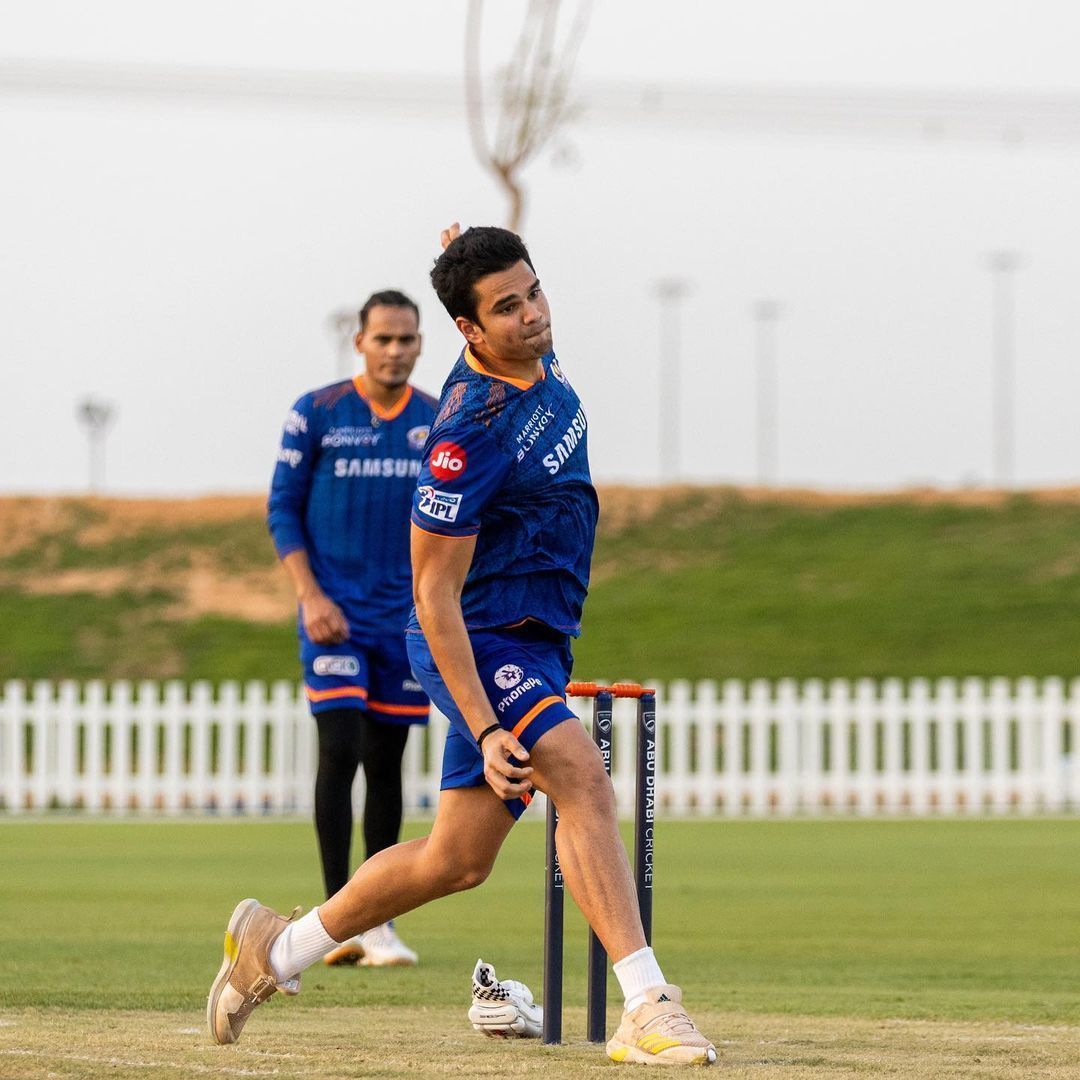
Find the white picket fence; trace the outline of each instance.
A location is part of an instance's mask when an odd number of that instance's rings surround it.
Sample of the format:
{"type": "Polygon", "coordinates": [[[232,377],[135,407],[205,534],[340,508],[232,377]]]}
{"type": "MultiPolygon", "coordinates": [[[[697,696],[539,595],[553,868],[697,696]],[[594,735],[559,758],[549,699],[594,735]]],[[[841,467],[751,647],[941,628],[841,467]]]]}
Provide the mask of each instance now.
{"type": "MultiPolygon", "coordinates": [[[[981,814],[1074,812],[1080,805],[1080,681],[1042,680],[897,680],[874,681],[678,682],[657,686],[658,762],[657,789],[661,812],[668,815],[981,814]]],[[[10,681],[0,694],[0,816],[74,809],[101,814],[308,814],[311,808],[315,757],[314,727],[300,688],[292,683],[207,684],[100,682],[26,683],[10,681]]],[[[430,814],[436,804],[446,719],[436,713],[428,731],[412,731],[405,757],[405,804],[411,814],[430,814]]],[[[621,813],[632,814],[634,781],[634,701],[615,701],[613,777],[621,813]]],[[[580,716],[587,720],[591,702],[573,701],[580,716]]]]}

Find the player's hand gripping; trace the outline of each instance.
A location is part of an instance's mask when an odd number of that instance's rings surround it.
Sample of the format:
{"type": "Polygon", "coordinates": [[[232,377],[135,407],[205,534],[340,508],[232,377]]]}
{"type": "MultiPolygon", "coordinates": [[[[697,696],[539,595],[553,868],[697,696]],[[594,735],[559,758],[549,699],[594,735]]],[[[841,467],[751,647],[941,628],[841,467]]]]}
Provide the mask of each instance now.
{"type": "Polygon", "coordinates": [[[532,784],[529,778],[533,771],[532,767],[524,764],[529,758],[529,753],[509,731],[502,729],[493,732],[483,740],[482,749],[485,781],[503,801],[522,796],[532,790],[532,784]]]}
{"type": "Polygon", "coordinates": [[[317,644],[338,644],[348,639],[350,629],[349,624],[339,606],[321,591],[301,601],[301,615],[305,631],[310,640],[317,644]]]}

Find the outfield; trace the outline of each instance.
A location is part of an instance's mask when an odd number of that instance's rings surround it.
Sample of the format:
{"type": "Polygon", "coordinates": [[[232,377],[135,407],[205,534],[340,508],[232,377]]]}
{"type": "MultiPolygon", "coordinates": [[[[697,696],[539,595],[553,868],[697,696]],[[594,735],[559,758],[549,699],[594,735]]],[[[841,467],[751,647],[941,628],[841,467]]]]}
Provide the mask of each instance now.
{"type": "MultiPolygon", "coordinates": [[[[276,999],[258,1012],[238,1047],[214,1048],[203,1031],[203,1008],[229,910],[247,894],[283,909],[320,900],[313,829],[304,822],[64,822],[0,825],[0,1077],[272,1076],[276,1077],[586,1075],[609,1066],[583,1040],[585,929],[573,910],[568,911],[566,1048],[490,1043],[471,1031],[465,1018],[470,970],[478,954],[541,993],[542,829],[537,821],[518,827],[491,879],[478,892],[448,899],[402,919],[401,931],[423,958],[417,970],[312,969],[297,1000],[276,999]]],[[[655,941],[662,962],[720,1047],[727,1072],[737,1076],[1075,1076],[1080,1074],[1080,820],[939,821],[661,822],[658,830],[655,941]]]]}

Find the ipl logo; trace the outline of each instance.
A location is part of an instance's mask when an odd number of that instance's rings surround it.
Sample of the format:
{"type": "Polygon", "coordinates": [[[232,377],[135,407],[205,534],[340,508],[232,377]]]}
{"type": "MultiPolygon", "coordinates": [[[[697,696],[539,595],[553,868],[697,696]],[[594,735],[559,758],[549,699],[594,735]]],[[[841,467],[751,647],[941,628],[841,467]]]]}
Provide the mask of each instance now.
{"type": "Polygon", "coordinates": [[[497,670],[494,675],[494,680],[497,686],[505,690],[515,687],[522,679],[524,674],[521,668],[514,665],[505,665],[497,670]]]}

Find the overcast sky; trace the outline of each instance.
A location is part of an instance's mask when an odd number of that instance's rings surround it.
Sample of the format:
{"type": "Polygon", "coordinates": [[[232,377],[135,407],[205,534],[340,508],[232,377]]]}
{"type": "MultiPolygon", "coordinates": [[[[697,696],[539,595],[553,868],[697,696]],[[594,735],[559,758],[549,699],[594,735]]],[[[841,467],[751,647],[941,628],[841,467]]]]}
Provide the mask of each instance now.
{"type": "MultiPolygon", "coordinates": [[[[629,121],[597,106],[613,84],[712,87],[727,95],[792,88],[795,107],[823,88],[843,91],[856,115],[869,96],[898,106],[953,91],[1050,115],[1080,110],[1077,8],[1065,2],[703,2],[598,0],[577,68],[583,116],[525,174],[531,204],[523,231],[552,304],[556,348],[590,415],[593,470],[598,480],[656,480],[659,389],[675,358],[661,335],[655,281],[675,275],[691,283],[681,326],[680,470],[687,479],[745,482],[755,477],[754,301],[777,300],[779,482],[840,489],[987,482],[992,478],[990,250],[1021,252],[1016,284],[1016,479],[1023,484],[1080,481],[1080,311],[1080,138],[918,137],[874,121],[841,123],[834,132],[718,117],[707,93],[682,119],[629,121]]],[[[35,0],[0,7],[0,392],[5,403],[0,491],[75,491],[86,487],[87,451],[74,409],[86,394],[114,402],[119,416],[108,438],[107,491],[150,494],[261,490],[269,479],[280,423],[293,398],[337,375],[326,314],[388,284],[409,290],[423,305],[426,346],[415,381],[437,392],[460,344],[425,279],[445,223],[502,223],[503,197],[473,158],[452,79],[460,77],[465,0],[277,3],[35,0]],[[174,94],[57,92],[55,73],[74,61],[369,74],[452,97],[406,110],[174,94]],[[35,87],[20,61],[41,60],[51,87],[35,87]]],[[[506,57],[519,2],[504,1],[486,31],[485,56],[506,57]]]]}

